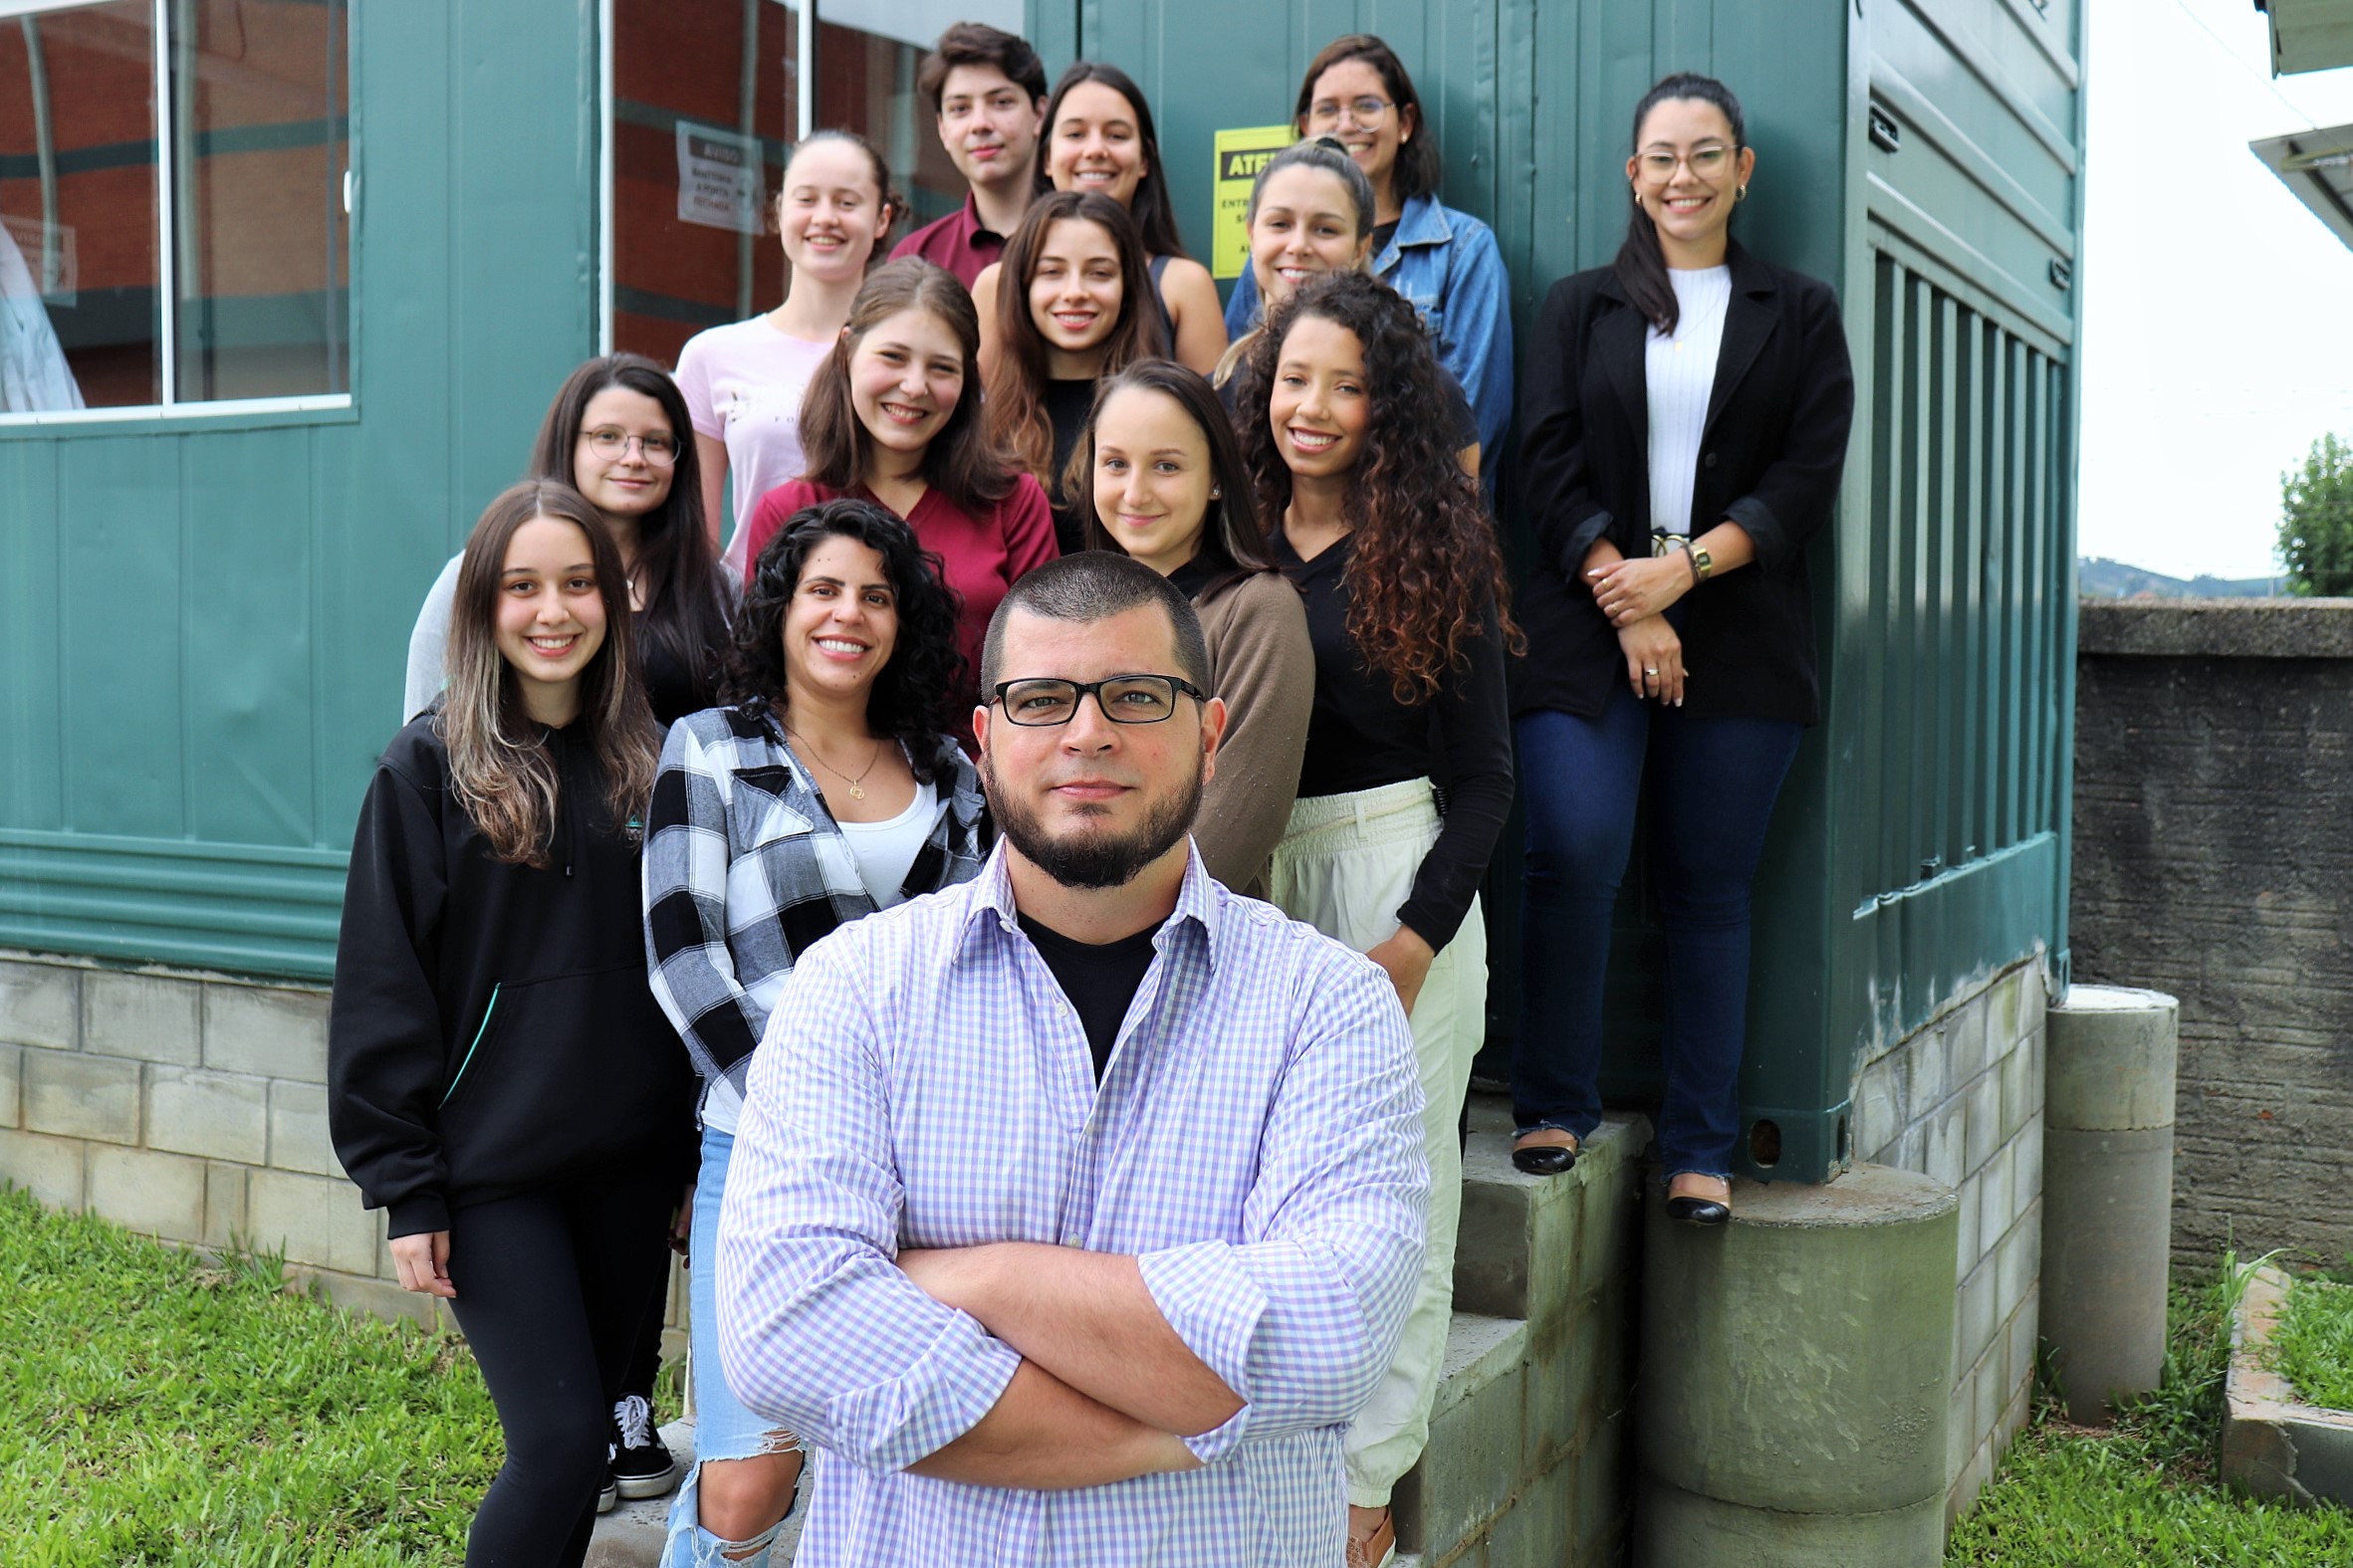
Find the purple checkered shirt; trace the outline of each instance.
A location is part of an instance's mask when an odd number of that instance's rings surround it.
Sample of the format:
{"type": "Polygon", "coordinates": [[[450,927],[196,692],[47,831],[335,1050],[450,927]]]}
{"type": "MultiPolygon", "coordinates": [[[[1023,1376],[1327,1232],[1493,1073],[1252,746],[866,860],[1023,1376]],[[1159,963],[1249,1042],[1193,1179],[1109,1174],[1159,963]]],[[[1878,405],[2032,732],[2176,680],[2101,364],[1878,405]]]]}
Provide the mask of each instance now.
{"type": "Polygon", "coordinates": [[[1098,1087],[1078,1017],[1021,930],[1001,847],[974,881],[850,923],[804,954],[756,1054],[727,1184],[718,1245],[719,1338],[728,1382],[752,1409],[806,1437],[820,1452],[799,1566],[1303,1568],[1340,1564],[1345,1533],[1342,1437],[1392,1354],[1422,1259],[1428,1179],[1410,1034],[1388,979],[1364,958],[1210,879],[1195,853],[1098,1087]],[[1007,1239],[1138,1255],[1146,1287],[1177,1335],[1246,1402],[1226,1424],[1186,1441],[1204,1467],[1074,1490],[998,1489],[904,1473],[977,1424],[1004,1392],[1021,1358],[968,1315],[935,1302],[893,1266],[898,1247],[962,1247],[1007,1239]]]}

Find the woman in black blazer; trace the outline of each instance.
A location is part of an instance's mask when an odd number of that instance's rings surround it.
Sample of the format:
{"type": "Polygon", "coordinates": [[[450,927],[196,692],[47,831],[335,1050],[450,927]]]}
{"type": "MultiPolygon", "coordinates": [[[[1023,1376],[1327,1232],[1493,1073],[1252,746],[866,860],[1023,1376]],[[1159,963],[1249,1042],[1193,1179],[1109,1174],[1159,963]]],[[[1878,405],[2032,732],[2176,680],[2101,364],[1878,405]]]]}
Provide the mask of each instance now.
{"type": "Polygon", "coordinates": [[[1522,403],[1522,488],[1539,554],[1521,600],[1529,653],[1514,672],[1515,727],[1528,822],[1523,1015],[1515,1056],[1516,1165],[1538,1175],[1567,1170],[1597,1123],[1603,981],[1616,893],[1629,856],[1638,797],[1651,804],[1651,850],[1667,931],[1664,1090],[1657,1136],[1675,1218],[1709,1225],[1728,1220],[1750,954],[1750,891],[1773,804],[1803,729],[1819,717],[1806,546],[1835,501],[1852,417],[1852,378],[1836,301],[1827,285],[1759,260],[1729,240],[1729,222],[1756,169],[1737,99],[1716,80],[1682,74],[1662,81],[1640,103],[1627,170],[1635,211],[1616,263],[1554,284],[1529,352],[1522,403]]]}

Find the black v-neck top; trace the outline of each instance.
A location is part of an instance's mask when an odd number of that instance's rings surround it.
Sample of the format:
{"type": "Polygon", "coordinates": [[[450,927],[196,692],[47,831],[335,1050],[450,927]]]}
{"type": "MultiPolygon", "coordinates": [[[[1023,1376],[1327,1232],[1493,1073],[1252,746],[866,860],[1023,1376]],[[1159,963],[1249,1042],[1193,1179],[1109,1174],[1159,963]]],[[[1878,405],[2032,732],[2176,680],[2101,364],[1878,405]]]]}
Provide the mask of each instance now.
{"type": "Polygon", "coordinates": [[[1076,1011],[1090,1048],[1097,1083],[1101,1081],[1121,1023],[1155,956],[1153,940],[1160,928],[1156,926],[1107,944],[1088,944],[1067,937],[1024,914],[1017,913],[1018,924],[1034,945],[1076,1011]]]}

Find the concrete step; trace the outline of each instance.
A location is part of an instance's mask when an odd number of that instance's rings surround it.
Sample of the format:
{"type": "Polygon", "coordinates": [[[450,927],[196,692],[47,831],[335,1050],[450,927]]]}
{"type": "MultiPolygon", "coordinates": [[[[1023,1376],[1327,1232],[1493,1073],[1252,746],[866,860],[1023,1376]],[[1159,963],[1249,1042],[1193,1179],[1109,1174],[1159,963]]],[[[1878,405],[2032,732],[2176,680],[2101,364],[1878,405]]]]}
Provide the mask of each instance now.
{"type": "Polygon", "coordinates": [[[1560,1177],[1528,1176],[1511,1165],[1512,1119],[1508,1097],[1492,1094],[1470,1096],[1470,1135],[1465,1148],[1463,1208],[1456,1254],[1455,1303],[1458,1310],[1490,1316],[1529,1319],[1541,1340],[1557,1332],[1562,1319],[1599,1289],[1614,1265],[1633,1256],[1640,1208],[1621,1199],[1631,1190],[1627,1169],[1649,1147],[1650,1125],[1640,1116],[1610,1114],[1585,1144],[1575,1168],[1560,1177]]]}

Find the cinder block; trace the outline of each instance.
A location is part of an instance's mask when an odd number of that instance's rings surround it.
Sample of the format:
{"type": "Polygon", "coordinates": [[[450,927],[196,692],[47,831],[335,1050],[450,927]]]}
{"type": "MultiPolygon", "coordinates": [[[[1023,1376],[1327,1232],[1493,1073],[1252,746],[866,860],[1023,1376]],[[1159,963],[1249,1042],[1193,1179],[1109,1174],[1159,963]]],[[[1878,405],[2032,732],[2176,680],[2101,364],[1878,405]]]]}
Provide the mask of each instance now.
{"type": "Polygon", "coordinates": [[[1521,1450],[1525,1419],[1527,1328],[1523,1323],[1458,1313],[1453,1316],[1438,1397],[1433,1408],[1427,1447],[1417,1467],[1418,1485],[1400,1489],[1399,1544],[1441,1558],[1505,1508],[1526,1473],[1521,1450]]]}
{"type": "Polygon", "coordinates": [[[1975,1382],[1979,1368],[1973,1364],[1964,1369],[1956,1381],[1947,1409],[1947,1445],[1948,1464],[1956,1462],[1956,1456],[1968,1454],[1979,1441],[1973,1433],[1975,1410],[1975,1382]]]}
{"type": "Polygon", "coordinates": [[[283,1246],[288,1261],[362,1275],[374,1274],[383,1219],[362,1209],[357,1192],[346,1181],[277,1171],[258,1170],[249,1173],[247,1201],[250,1244],[263,1250],[283,1246]]]}
{"type": "Polygon", "coordinates": [[[1954,1081],[1950,1071],[1950,1048],[1945,1025],[1937,1024],[1920,1030],[1908,1040],[1905,1047],[1909,1058],[1908,1103],[1912,1119],[1918,1120],[1924,1110],[1941,1102],[1950,1091],[1954,1081]]]}
{"type": "Polygon", "coordinates": [[[15,962],[0,963],[0,1040],[69,1051],[78,1047],[79,983],[84,970],[68,966],[15,962]]]}
{"type": "MultiPolygon", "coordinates": [[[[1571,1527],[1576,1544],[1575,1564],[1622,1563],[1622,1554],[1610,1549],[1623,1540],[1628,1521],[1628,1416],[1622,1406],[1612,1408],[1588,1437],[1573,1458],[1574,1480],[1571,1495],[1571,1527]]],[[[1545,1559],[1538,1555],[1526,1560],[1537,1564],[1545,1559]]]]}
{"type": "Polygon", "coordinates": [[[2020,1048],[2003,1057],[2000,1069],[2001,1104],[2001,1136],[2004,1141],[2012,1139],[2036,1111],[2030,1085],[2032,1054],[2030,1048],[2020,1048]]]}
{"type": "Polygon", "coordinates": [[[1880,1162],[1896,1168],[1916,1172],[1926,1172],[1928,1168],[1928,1149],[1930,1130],[1929,1123],[1917,1120],[1907,1127],[1887,1160],[1880,1162]]]}
{"type": "Polygon", "coordinates": [[[269,1083],[268,1127],[269,1135],[268,1164],[276,1168],[339,1177],[344,1174],[335,1156],[328,1125],[326,1091],[323,1086],[279,1080],[269,1083]]]}
{"type": "Polygon", "coordinates": [[[87,1152],[87,1210],[138,1232],[174,1240],[201,1241],[205,1201],[205,1162],[173,1154],[96,1145],[87,1152]]]}
{"type": "Polygon", "coordinates": [[[1968,1106],[1964,1167],[1971,1172],[1982,1168],[2002,1142],[2000,1082],[1997,1073],[1983,1072],[1968,1083],[1965,1094],[1968,1106]]]}
{"type": "Polygon", "coordinates": [[[1862,1069],[1855,1091],[1853,1138],[1856,1148],[1876,1151],[1898,1137],[1905,1120],[1905,1069],[1908,1053],[1899,1048],[1862,1069]]]}
{"type": "Polygon", "coordinates": [[[1964,1179],[1958,1190],[1960,1202],[1960,1220],[1958,1231],[1957,1277],[1965,1278],[1976,1266],[1982,1256],[1979,1217],[1984,1178],[1981,1173],[1964,1179]]]}
{"type": "Polygon", "coordinates": [[[2013,1159],[2013,1201],[2020,1210],[2040,1199],[2043,1188],[2044,1143],[2044,1124],[2039,1111],[2020,1130],[2013,1159]]]}
{"type": "Polygon", "coordinates": [[[1996,1312],[1997,1269],[1989,1263],[1982,1262],[1960,1284],[1958,1293],[1955,1349],[1957,1382],[1962,1371],[1977,1365],[1992,1342],[2000,1321],[1996,1312]]]}
{"type": "Polygon", "coordinates": [[[139,1063],[125,1059],[38,1049],[23,1055],[23,1122],[29,1130],[127,1145],[139,1143],[140,1120],[139,1063]]]}
{"type": "Polygon", "coordinates": [[[2013,1215],[2012,1196],[2012,1145],[2004,1144],[1986,1162],[1979,1175],[1981,1186],[1979,1250],[1981,1256],[1991,1257],[1997,1253],[2010,1230],[2013,1215]]]}
{"type": "Polygon", "coordinates": [[[172,1066],[150,1067],[147,1086],[147,1145],[152,1148],[251,1165],[263,1164],[267,1154],[268,1080],[252,1076],[172,1066]]]}
{"type": "Polygon", "coordinates": [[[1967,1095],[1952,1095],[1938,1105],[1922,1124],[1924,1143],[1923,1164],[1906,1168],[1920,1170],[1945,1186],[1958,1189],[1967,1175],[1977,1167],[1967,1159],[1969,1104],[1967,1095]]]}
{"type": "Polygon", "coordinates": [[[202,984],[196,981],[93,969],[84,976],[81,989],[83,1049],[96,1053],[190,1066],[197,1064],[201,1055],[200,1010],[202,984]]]}
{"type": "Polygon", "coordinates": [[[320,1287],[337,1306],[389,1321],[407,1319],[435,1331],[455,1331],[454,1319],[447,1317],[439,1299],[422,1293],[409,1291],[380,1279],[323,1269],[303,1270],[304,1283],[320,1287]]]}
{"type": "Polygon", "coordinates": [[[326,1082],[328,995],[293,989],[210,983],[204,987],[203,1025],[203,1062],[212,1068],[322,1084],[326,1082]]]}
{"type": "Polygon", "coordinates": [[[2047,1033],[2045,1027],[2038,1027],[2027,1036],[2023,1049],[2028,1058],[2027,1081],[2028,1094],[2032,1116],[2038,1117],[2044,1112],[2046,1101],[2047,1033]]]}
{"type": "Polygon", "coordinates": [[[206,1167],[204,1224],[200,1239],[205,1246],[226,1249],[242,1242],[249,1234],[247,1196],[248,1168],[225,1162],[208,1162],[206,1167]]]}
{"type": "Polygon", "coordinates": [[[1986,1070],[1991,1060],[1988,1043],[1988,1008],[1982,992],[1949,1015],[1945,1031],[1950,1051],[1949,1070],[1951,1087],[1958,1088],[1969,1083],[1986,1070]]]}
{"type": "Polygon", "coordinates": [[[1947,1519],[1957,1519],[1972,1508],[1979,1494],[1992,1477],[1994,1466],[1993,1450],[1990,1444],[1981,1443],[1962,1466],[1949,1494],[1947,1519]]]}
{"type": "Polygon", "coordinates": [[[21,1064],[22,1048],[14,1045],[0,1045],[0,1129],[10,1129],[19,1126],[21,1114],[21,1064]]]}
{"type": "Polygon", "coordinates": [[[2015,1222],[2000,1242],[1995,1255],[1997,1266],[1997,1311],[2006,1319],[2016,1312],[2034,1286],[2040,1251],[2040,1211],[2037,1205],[2015,1222]]]}
{"type": "Polygon", "coordinates": [[[44,1136],[34,1133],[9,1130],[0,1132],[0,1180],[24,1189],[40,1202],[52,1208],[79,1212],[83,1207],[85,1144],[75,1140],[44,1136]]]}
{"type": "MultiPolygon", "coordinates": [[[[2038,1341],[2038,1293],[2030,1281],[2024,1299],[2012,1314],[2008,1324],[2010,1389],[2009,1394],[2013,1401],[2031,1394],[2038,1341]]],[[[2004,1435],[2004,1439],[2016,1430],[2012,1425],[2004,1435]]]]}
{"type": "Polygon", "coordinates": [[[1973,1382],[1972,1437],[1981,1442],[1990,1442],[1997,1431],[2001,1406],[2006,1402],[2008,1342],[2005,1323],[1997,1326],[1973,1382]]]}

